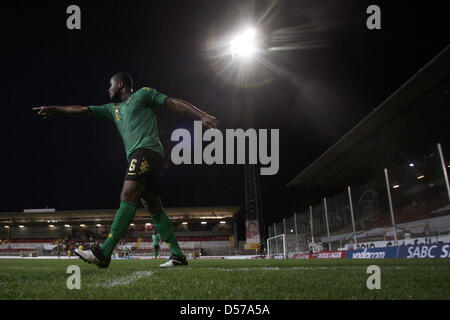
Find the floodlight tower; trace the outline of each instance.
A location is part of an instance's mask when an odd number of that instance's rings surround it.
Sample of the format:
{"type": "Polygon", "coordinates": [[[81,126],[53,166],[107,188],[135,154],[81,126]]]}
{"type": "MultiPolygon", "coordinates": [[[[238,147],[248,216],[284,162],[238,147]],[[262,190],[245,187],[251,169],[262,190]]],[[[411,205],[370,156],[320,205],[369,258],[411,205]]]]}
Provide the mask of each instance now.
{"type": "MultiPolygon", "coordinates": [[[[247,248],[258,248],[261,241],[263,241],[264,231],[261,209],[261,200],[258,175],[257,172],[257,165],[251,164],[245,164],[244,169],[245,197],[245,209],[247,236],[246,238],[247,248]]],[[[249,67],[255,55],[258,51],[257,44],[257,31],[252,27],[248,27],[234,37],[230,42],[230,52],[233,62],[237,62],[236,67],[242,71],[249,67]]],[[[251,101],[251,96],[246,88],[242,88],[242,95],[238,96],[240,108],[237,109],[238,113],[244,112],[249,114],[254,104],[251,101]]],[[[239,116],[240,127],[247,128],[253,126],[252,119],[245,121],[239,116]]]]}
{"type": "Polygon", "coordinates": [[[253,164],[247,164],[244,166],[245,188],[245,204],[246,226],[248,228],[250,224],[254,224],[258,230],[258,235],[252,234],[252,238],[249,239],[248,236],[246,243],[254,245],[256,250],[258,243],[265,241],[262,239],[265,238],[265,230],[263,222],[262,213],[262,209],[260,191],[257,166],[253,164]]]}

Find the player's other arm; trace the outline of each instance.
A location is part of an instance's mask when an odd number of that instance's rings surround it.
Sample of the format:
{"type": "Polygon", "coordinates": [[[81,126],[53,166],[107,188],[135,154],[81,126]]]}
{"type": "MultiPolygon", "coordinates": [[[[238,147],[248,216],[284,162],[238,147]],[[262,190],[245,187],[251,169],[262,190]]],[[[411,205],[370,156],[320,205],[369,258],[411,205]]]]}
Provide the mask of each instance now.
{"type": "Polygon", "coordinates": [[[71,115],[91,116],[92,114],[90,110],[87,106],[74,105],[70,105],[68,106],[48,106],[34,107],[33,110],[37,111],[37,114],[46,118],[46,117],[54,114],[71,115]]]}
{"type": "Polygon", "coordinates": [[[220,122],[216,118],[197,108],[188,102],[181,99],[176,98],[168,97],[165,102],[166,106],[180,113],[190,115],[201,120],[204,125],[209,128],[218,128],[220,122]]]}

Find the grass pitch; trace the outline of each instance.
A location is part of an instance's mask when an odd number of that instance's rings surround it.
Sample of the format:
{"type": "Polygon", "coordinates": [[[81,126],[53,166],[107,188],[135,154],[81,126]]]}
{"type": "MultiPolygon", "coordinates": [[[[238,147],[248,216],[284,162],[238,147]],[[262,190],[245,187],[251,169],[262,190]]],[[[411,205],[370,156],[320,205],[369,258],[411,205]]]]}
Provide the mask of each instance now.
{"type": "Polygon", "coordinates": [[[408,260],[404,259],[356,260],[351,259],[331,260],[189,260],[189,266],[164,269],[157,267],[165,260],[113,260],[109,268],[105,270],[78,260],[54,260],[0,259],[0,299],[13,300],[37,299],[48,300],[58,299],[69,300],[89,299],[138,300],[297,300],[336,299],[340,300],[373,299],[450,299],[450,261],[443,259],[408,260]],[[378,265],[381,271],[381,289],[368,290],[366,284],[369,275],[366,268],[370,265],[378,265]],[[66,283],[71,274],[65,272],[70,265],[78,265],[81,271],[81,289],[68,290],[66,283]]]}

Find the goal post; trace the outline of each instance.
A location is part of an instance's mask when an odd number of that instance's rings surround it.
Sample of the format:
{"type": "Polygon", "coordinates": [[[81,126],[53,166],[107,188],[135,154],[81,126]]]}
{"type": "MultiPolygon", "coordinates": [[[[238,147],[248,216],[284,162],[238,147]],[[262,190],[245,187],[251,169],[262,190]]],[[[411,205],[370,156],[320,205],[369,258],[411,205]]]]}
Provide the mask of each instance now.
{"type": "Polygon", "coordinates": [[[270,259],[271,258],[280,257],[280,256],[284,259],[288,258],[287,257],[286,242],[286,238],[285,234],[281,234],[267,239],[267,251],[268,255],[266,256],[270,259]]]}

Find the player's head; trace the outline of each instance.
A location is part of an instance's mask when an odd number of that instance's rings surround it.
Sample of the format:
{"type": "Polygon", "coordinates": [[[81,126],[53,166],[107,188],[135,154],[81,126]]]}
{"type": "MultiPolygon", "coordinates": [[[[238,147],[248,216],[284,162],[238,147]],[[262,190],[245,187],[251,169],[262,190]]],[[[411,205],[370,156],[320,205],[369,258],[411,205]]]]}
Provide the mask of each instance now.
{"type": "Polygon", "coordinates": [[[110,80],[110,87],[108,91],[111,101],[116,102],[120,102],[122,99],[122,93],[127,92],[132,92],[133,90],[133,81],[131,77],[128,73],[124,72],[119,72],[112,76],[110,80]]]}

